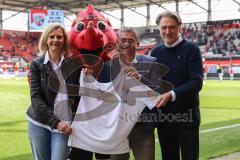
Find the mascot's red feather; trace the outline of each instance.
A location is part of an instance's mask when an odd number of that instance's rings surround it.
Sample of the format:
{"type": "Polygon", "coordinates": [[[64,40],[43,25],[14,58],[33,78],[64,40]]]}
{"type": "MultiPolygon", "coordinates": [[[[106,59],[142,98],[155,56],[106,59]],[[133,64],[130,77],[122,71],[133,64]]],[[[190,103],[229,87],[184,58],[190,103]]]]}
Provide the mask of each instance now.
{"type": "Polygon", "coordinates": [[[106,61],[110,59],[110,55],[112,50],[115,48],[116,42],[116,34],[112,28],[110,23],[108,19],[103,16],[100,12],[96,11],[92,5],[88,5],[86,9],[78,14],[77,18],[73,21],[71,29],[69,33],[70,38],[70,42],[73,48],[73,52],[72,50],[73,55],[85,55],[87,54],[94,55],[100,58],[101,60],[106,61]]]}

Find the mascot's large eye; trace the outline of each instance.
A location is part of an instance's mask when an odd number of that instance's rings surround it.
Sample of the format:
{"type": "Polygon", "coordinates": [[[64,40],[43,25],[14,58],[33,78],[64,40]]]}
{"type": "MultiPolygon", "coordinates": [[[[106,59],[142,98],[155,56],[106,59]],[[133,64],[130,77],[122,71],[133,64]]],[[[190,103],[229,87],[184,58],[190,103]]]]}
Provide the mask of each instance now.
{"type": "Polygon", "coordinates": [[[101,21],[98,21],[97,26],[102,32],[103,30],[103,32],[107,30],[107,26],[105,22],[101,21]]]}
{"type": "Polygon", "coordinates": [[[80,22],[76,24],[75,27],[75,31],[78,32],[82,31],[85,27],[85,24],[82,22],[80,22]]]}

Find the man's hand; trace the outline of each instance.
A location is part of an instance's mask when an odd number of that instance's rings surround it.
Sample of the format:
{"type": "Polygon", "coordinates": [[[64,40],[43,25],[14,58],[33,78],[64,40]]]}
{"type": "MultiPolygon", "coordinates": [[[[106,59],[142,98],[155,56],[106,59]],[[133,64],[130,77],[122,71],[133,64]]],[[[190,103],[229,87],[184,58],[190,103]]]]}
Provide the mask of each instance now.
{"type": "Polygon", "coordinates": [[[168,93],[165,93],[161,95],[159,100],[157,101],[156,106],[158,108],[160,108],[166,106],[166,104],[172,100],[172,94],[170,92],[166,92],[168,93]]]}
{"type": "Polygon", "coordinates": [[[93,70],[87,67],[86,67],[82,69],[84,70],[82,71],[86,74],[84,75],[92,75],[93,71],[93,70]]]}
{"type": "Polygon", "coordinates": [[[142,77],[141,76],[134,67],[130,67],[128,68],[124,68],[123,70],[126,74],[127,78],[128,77],[134,78],[138,80],[142,77]]]}
{"type": "Polygon", "coordinates": [[[57,126],[57,129],[64,134],[69,135],[72,133],[72,129],[66,122],[62,121],[60,121],[57,126]]]}

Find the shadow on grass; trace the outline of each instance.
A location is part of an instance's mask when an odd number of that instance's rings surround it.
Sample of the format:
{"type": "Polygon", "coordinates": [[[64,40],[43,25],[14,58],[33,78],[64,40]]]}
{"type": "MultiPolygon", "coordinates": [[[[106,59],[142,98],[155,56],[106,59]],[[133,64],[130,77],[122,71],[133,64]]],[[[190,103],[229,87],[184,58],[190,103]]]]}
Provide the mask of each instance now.
{"type": "Polygon", "coordinates": [[[13,126],[19,123],[25,123],[28,121],[26,120],[22,120],[20,121],[12,121],[4,122],[0,122],[0,127],[11,126],[13,126]]]}
{"type": "Polygon", "coordinates": [[[220,127],[231,125],[238,124],[240,124],[240,118],[236,118],[238,119],[227,120],[229,121],[223,121],[212,123],[204,124],[200,126],[201,131],[202,129],[206,129],[220,127]]]}
{"type": "Polygon", "coordinates": [[[32,154],[30,153],[28,154],[24,154],[12,156],[8,157],[0,158],[0,160],[33,160],[32,154]]]}

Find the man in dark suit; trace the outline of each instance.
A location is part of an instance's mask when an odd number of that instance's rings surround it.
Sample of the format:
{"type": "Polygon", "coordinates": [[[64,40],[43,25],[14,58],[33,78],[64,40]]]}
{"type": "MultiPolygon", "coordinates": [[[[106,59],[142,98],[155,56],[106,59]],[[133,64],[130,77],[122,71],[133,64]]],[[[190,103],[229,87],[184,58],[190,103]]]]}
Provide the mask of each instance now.
{"type": "MultiPolygon", "coordinates": [[[[151,65],[151,62],[155,61],[156,59],[152,57],[146,56],[136,56],[136,48],[139,44],[137,36],[135,32],[132,28],[123,28],[118,31],[117,36],[117,48],[115,54],[115,58],[105,63],[101,73],[97,81],[104,82],[110,82],[114,80],[117,76],[121,70],[125,70],[130,77],[134,77],[137,79],[141,79],[141,82],[145,80],[148,85],[151,85],[151,82],[146,79],[152,75],[148,73],[152,70],[153,72],[157,70],[160,71],[157,73],[163,74],[167,72],[167,68],[163,66],[155,65],[151,65]],[[144,72],[141,77],[139,72],[144,72]]],[[[153,123],[148,123],[138,122],[134,127],[131,132],[128,138],[129,140],[130,148],[132,149],[135,160],[155,160],[155,147],[154,128],[153,123]]],[[[128,160],[130,156],[129,157],[129,153],[124,154],[111,155],[111,160],[128,160]]],[[[147,112],[148,108],[145,108],[145,112],[147,112]]]]}
{"type": "Polygon", "coordinates": [[[157,62],[164,64],[169,68],[169,71],[162,79],[173,83],[174,89],[162,95],[157,104],[160,108],[157,112],[159,118],[157,127],[158,131],[158,135],[161,147],[162,155],[162,160],[180,160],[180,154],[183,160],[197,160],[199,157],[199,130],[200,120],[199,97],[199,92],[202,87],[203,72],[200,50],[196,45],[181,38],[180,34],[182,21],[177,13],[168,11],[166,11],[158,15],[156,22],[160,31],[160,35],[164,42],[164,44],[159,45],[152,51],[151,56],[157,58],[157,62]]]}

